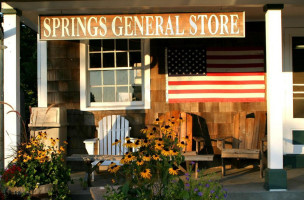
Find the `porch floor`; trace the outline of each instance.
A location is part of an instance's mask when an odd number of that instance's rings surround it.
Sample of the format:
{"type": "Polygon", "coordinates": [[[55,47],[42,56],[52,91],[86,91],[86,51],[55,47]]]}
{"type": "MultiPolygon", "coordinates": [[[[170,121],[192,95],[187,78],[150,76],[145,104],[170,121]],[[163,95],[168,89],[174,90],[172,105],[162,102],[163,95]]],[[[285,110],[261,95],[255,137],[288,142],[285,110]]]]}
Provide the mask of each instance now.
{"type": "MultiPolygon", "coordinates": [[[[235,169],[228,169],[225,177],[221,178],[221,182],[223,186],[227,189],[228,193],[228,200],[254,200],[258,199],[263,200],[302,200],[304,195],[304,168],[292,169],[287,168],[287,183],[288,187],[287,191],[277,192],[269,192],[263,188],[264,183],[264,179],[259,178],[259,169],[254,167],[251,165],[245,168],[235,169]]],[[[104,172],[95,175],[95,181],[92,183],[93,187],[83,190],[80,184],[79,178],[83,178],[85,174],[82,170],[82,172],[76,172],[72,173],[72,177],[74,181],[70,186],[72,197],[74,200],[80,199],[84,200],[88,199],[92,199],[90,188],[97,195],[95,200],[101,200],[103,191],[99,188],[111,183],[112,176],[108,172],[104,172]]],[[[215,167],[208,169],[219,174],[220,176],[221,168],[219,167],[215,167]]]]}

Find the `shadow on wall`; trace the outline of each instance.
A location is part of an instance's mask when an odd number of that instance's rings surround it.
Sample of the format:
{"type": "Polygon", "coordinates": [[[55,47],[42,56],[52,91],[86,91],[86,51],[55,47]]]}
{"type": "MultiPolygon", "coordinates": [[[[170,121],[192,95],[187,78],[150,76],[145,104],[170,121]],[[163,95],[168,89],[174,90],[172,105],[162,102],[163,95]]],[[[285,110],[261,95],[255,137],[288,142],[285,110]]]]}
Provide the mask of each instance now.
{"type": "MultiPolygon", "coordinates": [[[[205,139],[205,143],[204,148],[198,153],[201,154],[214,154],[213,148],[212,147],[211,140],[208,128],[206,121],[203,117],[193,114],[191,114],[192,118],[193,134],[193,136],[202,137],[205,139]]],[[[195,144],[194,147],[195,149],[195,144]]]]}
{"type": "Polygon", "coordinates": [[[67,151],[68,155],[75,154],[87,154],[87,152],[85,148],[85,144],[82,142],[86,139],[93,138],[95,138],[96,127],[95,124],[95,118],[93,113],[74,109],[70,109],[72,110],[67,110],[67,118],[68,122],[67,133],[68,149],[67,151]]]}

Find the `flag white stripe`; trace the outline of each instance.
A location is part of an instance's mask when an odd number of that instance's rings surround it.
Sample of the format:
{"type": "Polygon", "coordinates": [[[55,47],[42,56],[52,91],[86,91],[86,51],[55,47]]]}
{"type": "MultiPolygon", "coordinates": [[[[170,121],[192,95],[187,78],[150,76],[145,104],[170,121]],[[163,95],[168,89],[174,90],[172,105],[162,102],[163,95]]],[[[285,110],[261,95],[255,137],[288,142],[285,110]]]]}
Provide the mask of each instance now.
{"type": "Polygon", "coordinates": [[[170,100],[171,99],[176,99],[199,98],[263,98],[265,97],[265,93],[200,93],[202,94],[196,93],[191,93],[187,94],[168,94],[170,100]]]}
{"type": "Polygon", "coordinates": [[[248,85],[173,85],[175,86],[171,85],[168,86],[168,90],[189,90],[194,89],[192,90],[199,89],[235,89],[265,89],[265,85],[263,84],[250,84],[248,85]]]}
{"type": "Polygon", "coordinates": [[[255,76],[184,76],[168,77],[168,81],[207,81],[211,80],[220,81],[228,81],[232,80],[237,81],[242,80],[246,81],[251,80],[263,80],[265,79],[264,75],[259,75],[255,76]]]}
{"type": "Polygon", "coordinates": [[[264,67],[258,67],[242,68],[215,68],[207,67],[207,72],[234,72],[263,72],[265,71],[264,67]]]}
{"type": "Polygon", "coordinates": [[[264,51],[262,50],[252,50],[244,51],[246,50],[242,51],[228,51],[230,50],[224,51],[209,51],[207,50],[206,54],[207,56],[222,55],[234,55],[232,56],[239,55],[264,55],[264,51]]]}
{"type": "Polygon", "coordinates": [[[209,63],[210,64],[260,64],[258,63],[262,64],[264,63],[264,59],[207,59],[207,67],[209,63]]]}

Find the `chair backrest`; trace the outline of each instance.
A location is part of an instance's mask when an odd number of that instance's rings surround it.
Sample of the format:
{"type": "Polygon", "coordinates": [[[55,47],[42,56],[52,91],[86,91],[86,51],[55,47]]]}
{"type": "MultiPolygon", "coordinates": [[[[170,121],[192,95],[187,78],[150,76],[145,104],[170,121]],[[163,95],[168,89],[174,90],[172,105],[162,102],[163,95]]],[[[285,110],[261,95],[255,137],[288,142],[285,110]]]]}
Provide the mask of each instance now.
{"type": "Polygon", "coordinates": [[[256,111],[258,112],[250,112],[252,113],[243,112],[237,113],[234,117],[234,134],[232,135],[233,139],[232,144],[232,148],[247,149],[259,149],[259,141],[265,137],[266,129],[266,113],[261,111],[256,111]]]}
{"type": "Polygon", "coordinates": [[[123,117],[119,115],[110,115],[103,118],[103,119],[99,121],[99,125],[97,128],[98,132],[99,144],[99,154],[102,155],[123,155],[126,151],[127,153],[127,148],[123,147],[123,144],[125,140],[125,137],[130,136],[130,132],[129,121],[123,117]],[[118,145],[113,145],[111,144],[115,142],[115,139],[121,140],[121,143],[118,145]]]}
{"type": "Polygon", "coordinates": [[[186,151],[192,151],[192,136],[193,138],[192,131],[192,118],[191,114],[183,112],[177,111],[173,111],[169,112],[162,114],[159,113],[159,117],[161,121],[167,121],[170,119],[171,121],[173,116],[175,120],[179,119],[181,117],[182,119],[178,125],[173,128],[175,129],[173,129],[178,135],[179,142],[180,141],[184,141],[186,136],[188,136],[189,140],[187,143],[186,149],[183,150],[186,151]]]}

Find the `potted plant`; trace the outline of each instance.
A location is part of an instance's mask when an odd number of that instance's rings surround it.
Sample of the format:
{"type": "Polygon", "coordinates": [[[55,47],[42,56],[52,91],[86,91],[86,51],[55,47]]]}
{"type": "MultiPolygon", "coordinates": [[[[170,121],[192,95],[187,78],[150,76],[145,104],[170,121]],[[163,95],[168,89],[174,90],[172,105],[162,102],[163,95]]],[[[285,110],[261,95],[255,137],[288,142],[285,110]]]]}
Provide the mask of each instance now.
{"type": "Polygon", "coordinates": [[[50,138],[51,142],[51,146],[46,146],[44,142],[47,139],[46,132],[39,132],[35,137],[31,137],[29,141],[20,144],[15,157],[8,167],[3,173],[1,179],[2,186],[6,188],[6,192],[15,195],[27,196],[29,199],[33,196],[39,197],[42,196],[48,196],[55,199],[66,199],[70,191],[67,183],[71,181],[70,174],[71,170],[67,168],[64,161],[65,149],[67,142],[59,148],[55,146],[58,139],[50,138]]]}

